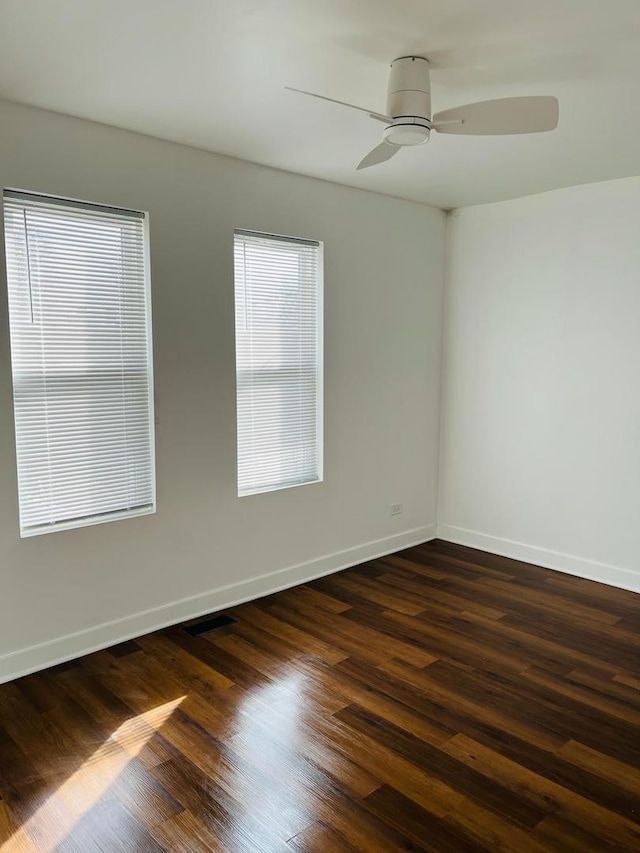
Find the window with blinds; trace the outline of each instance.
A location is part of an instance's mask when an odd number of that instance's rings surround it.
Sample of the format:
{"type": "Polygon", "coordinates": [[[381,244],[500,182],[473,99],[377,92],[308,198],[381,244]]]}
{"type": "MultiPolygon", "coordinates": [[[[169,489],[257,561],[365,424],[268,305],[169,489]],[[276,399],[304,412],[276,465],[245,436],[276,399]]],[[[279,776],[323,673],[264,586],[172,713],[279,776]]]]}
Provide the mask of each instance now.
{"type": "Polygon", "coordinates": [[[21,536],[25,536],[155,512],[155,486],[150,305],[145,214],[12,191],[4,191],[4,216],[21,536]]]}
{"type": "Polygon", "coordinates": [[[236,230],[234,244],[236,343],[238,487],[241,496],[322,481],[322,251],[318,242],[236,230]]]}

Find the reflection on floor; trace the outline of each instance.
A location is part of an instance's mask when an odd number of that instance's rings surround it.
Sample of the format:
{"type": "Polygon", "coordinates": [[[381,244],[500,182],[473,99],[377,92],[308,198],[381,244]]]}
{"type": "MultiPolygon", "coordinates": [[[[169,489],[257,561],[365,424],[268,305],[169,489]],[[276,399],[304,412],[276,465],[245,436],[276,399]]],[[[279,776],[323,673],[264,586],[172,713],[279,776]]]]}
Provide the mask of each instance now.
{"type": "Polygon", "coordinates": [[[608,853],[640,850],[640,684],[638,668],[640,596],[444,542],[432,542],[227,611],[237,622],[196,637],[179,628],[168,629],[0,687],[0,851],[119,852],[248,851],[432,851],[438,853],[481,851],[608,853]]]}

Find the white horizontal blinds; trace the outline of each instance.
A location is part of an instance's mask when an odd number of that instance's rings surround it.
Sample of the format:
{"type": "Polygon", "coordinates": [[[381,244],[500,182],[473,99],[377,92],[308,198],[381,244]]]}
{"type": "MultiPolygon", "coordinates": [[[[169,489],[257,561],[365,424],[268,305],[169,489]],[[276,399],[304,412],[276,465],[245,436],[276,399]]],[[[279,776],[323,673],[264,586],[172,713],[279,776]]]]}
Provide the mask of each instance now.
{"type": "Polygon", "coordinates": [[[154,477],[149,305],[146,271],[145,221],[142,214],[6,191],[3,195],[21,530],[22,536],[106,520],[128,514],[154,511],[154,477]]]}
{"type": "Polygon", "coordinates": [[[235,231],[235,276],[238,471],[238,495],[244,495],[317,481],[322,478],[321,439],[321,249],[318,243],[241,231],[235,231]]]}

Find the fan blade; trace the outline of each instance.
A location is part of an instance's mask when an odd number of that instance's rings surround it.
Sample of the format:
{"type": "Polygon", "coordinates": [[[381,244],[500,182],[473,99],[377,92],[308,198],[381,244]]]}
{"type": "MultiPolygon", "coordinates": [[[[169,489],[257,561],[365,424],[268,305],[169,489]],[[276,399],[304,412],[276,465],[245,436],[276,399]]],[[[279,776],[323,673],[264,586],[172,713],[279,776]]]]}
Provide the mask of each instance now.
{"type": "Polygon", "coordinates": [[[384,141],[367,154],[360,162],[357,167],[357,171],[363,169],[379,164],[388,160],[392,157],[399,151],[401,146],[395,145],[384,141]]]}
{"type": "Polygon", "coordinates": [[[492,100],[464,105],[437,113],[433,117],[433,128],[440,133],[480,135],[499,135],[533,133],[554,130],[558,123],[559,108],[557,98],[550,96],[529,96],[492,100]]]}
{"type": "Polygon", "coordinates": [[[383,122],[388,125],[392,123],[393,119],[382,114],[345,102],[314,93],[287,86],[284,88],[290,91],[295,92],[343,106],[366,113],[373,119],[383,122]]]}

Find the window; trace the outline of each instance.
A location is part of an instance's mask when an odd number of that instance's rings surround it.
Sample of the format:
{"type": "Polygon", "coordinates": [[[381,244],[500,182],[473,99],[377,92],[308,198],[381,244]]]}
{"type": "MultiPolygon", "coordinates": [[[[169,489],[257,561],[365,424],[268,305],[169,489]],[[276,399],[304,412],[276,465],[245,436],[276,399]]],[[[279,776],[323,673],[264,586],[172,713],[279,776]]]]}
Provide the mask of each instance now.
{"type": "Polygon", "coordinates": [[[152,372],[146,218],[142,213],[5,190],[4,215],[21,533],[22,537],[155,511],[155,494],[152,372]]]}
{"type": "Polygon", "coordinates": [[[321,245],[317,242],[236,230],[234,243],[235,281],[237,405],[238,492],[241,496],[320,481],[322,477],[322,400],[321,245]]]}

